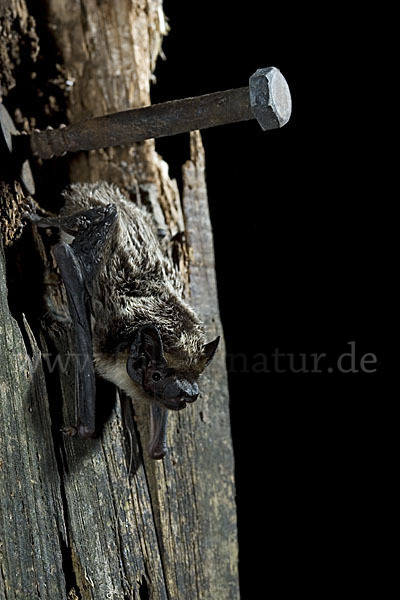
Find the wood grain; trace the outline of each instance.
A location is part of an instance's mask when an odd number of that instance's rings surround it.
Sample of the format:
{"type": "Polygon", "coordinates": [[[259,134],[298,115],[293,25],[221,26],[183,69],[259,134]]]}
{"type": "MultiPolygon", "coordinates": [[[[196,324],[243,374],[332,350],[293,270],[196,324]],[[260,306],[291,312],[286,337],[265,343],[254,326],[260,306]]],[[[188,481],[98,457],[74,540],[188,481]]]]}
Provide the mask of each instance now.
{"type": "MultiPolygon", "coordinates": [[[[134,404],[106,382],[98,381],[99,414],[105,420],[100,438],[93,440],[66,440],[59,431],[62,424],[74,421],[74,392],[76,363],[71,353],[71,324],[48,315],[30,327],[20,314],[17,323],[8,310],[4,257],[2,253],[0,277],[0,392],[0,599],[34,598],[69,599],[141,598],[185,600],[189,598],[238,599],[236,521],[228,396],[223,343],[214,361],[201,378],[201,397],[182,412],[170,415],[168,437],[170,452],[162,462],[147,459],[148,407],[134,404]]],[[[78,119],[147,104],[150,99],[150,81],[166,28],[160,0],[76,1],[46,0],[46,21],[40,24],[52,33],[64,74],[73,84],[67,98],[66,121],[74,122],[78,119]]],[[[218,311],[212,238],[204,170],[204,153],[199,132],[190,135],[190,158],[183,168],[183,199],[179,194],[177,183],[169,177],[167,165],[156,152],[153,140],[127,148],[118,148],[78,154],[67,160],[70,181],[108,180],[120,185],[130,199],[149,210],[158,226],[166,230],[164,245],[182,271],[192,303],[205,322],[210,340],[222,333],[218,311]]],[[[33,232],[36,251],[44,267],[45,296],[60,313],[65,312],[65,297],[50,251],[50,241],[46,232],[33,232]]]]}

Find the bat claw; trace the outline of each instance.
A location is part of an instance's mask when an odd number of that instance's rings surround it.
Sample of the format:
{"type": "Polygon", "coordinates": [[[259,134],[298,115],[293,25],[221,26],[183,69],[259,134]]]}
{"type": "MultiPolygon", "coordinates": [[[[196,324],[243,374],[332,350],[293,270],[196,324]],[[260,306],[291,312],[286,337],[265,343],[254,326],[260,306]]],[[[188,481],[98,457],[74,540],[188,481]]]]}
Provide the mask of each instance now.
{"type": "Polygon", "coordinates": [[[63,434],[69,437],[74,437],[77,435],[78,431],[77,427],[73,426],[63,426],[60,430],[63,434]]]}
{"type": "Polygon", "coordinates": [[[78,427],[78,431],[79,437],[86,438],[90,438],[94,437],[95,431],[92,427],[80,424],[78,427]]]}
{"type": "Polygon", "coordinates": [[[40,220],[40,217],[34,212],[24,211],[22,215],[22,218],[35,224],[36,223],[40,220]]]}
{"type": "Polygon", "coordinates": [[[90,427],[85,426],[81,424],[74,426],[70,425],[61,427],[61,432],[65,435],[69,437],[75,437],[77,436],[83,438],[89,438],[94,436],[94,430],[90,427]]]}

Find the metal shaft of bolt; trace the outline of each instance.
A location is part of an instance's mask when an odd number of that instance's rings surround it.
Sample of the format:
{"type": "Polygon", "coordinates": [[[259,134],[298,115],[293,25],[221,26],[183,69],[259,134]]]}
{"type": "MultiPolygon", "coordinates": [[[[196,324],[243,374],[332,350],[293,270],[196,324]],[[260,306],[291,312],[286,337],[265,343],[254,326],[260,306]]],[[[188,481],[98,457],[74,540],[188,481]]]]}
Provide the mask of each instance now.
{"type": "Polygon", "coordinates": [[[156,138],[253,119],[257,120],[263,130],[279,128],[287,123],[291,114],[291,96],[286,80],[278,69],[274,67],[256,70],[249,80],[249,86],[130,110],[94,118],[55,130],[35,131],[30,135],[22,136],[17,132],[11,118],[3,105],[0,106],[0,151],[11,163],[15,163],[20,172],[20,179],[28,193],[34,194],[34,184],[28,161],[29,153],[44,159],[60,156],[68,152],[86,151],[113,146],[127,145],[152,138],[156,138]]]}
{"type": "Polygon", "coordinates": [[[34,155],[44,158],[59,156],[65,153],[129,144],[147,139],[164,137],[199,129],[203,129],[256,118],[263,130],[281,127],[289,121],[291,110],[291,100],[288,85],[279,70],[273,67],[264,69],[260,69],[250,78],[249,86],[215,93],[158,104],[111,114],[83,121],[62,129],[33,132],[31,136],[31,149],[34,155]]]}

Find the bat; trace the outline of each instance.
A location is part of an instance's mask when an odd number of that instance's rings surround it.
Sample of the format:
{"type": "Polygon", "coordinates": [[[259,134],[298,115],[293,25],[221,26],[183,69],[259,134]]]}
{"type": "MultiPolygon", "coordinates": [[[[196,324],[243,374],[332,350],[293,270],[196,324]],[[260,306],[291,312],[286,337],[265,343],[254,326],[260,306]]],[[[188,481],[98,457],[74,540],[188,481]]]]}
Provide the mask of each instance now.
{"type": "Polygon", "coordinates": [[[198,378],[215,354],[220,338],[207,343],[203,324],[183,296],[183,282],[180,274],[162,248],[150,215],[126,199],[117,186],[102,182],[92,184],[72,184],[63,194],[66,203],[59,217],[49,218],[30,214],[30,220],[40,227],[57,227],[61,232],[60,241],[52,248],[67,292],[68,307],[74,330],[75,350],[78,356],[91,357],[84,369],[79,369],[76,394],[78,419],[75,425],[63,428],[66,434],[92,438],[96,431],[96,393],[95,372],[119,387],[132,399],[150,402],[150,438],[148,446],[149,457],[160,460],[167,453],[166,432],[168,410],[181,410],[199,397],[198,378]]]}

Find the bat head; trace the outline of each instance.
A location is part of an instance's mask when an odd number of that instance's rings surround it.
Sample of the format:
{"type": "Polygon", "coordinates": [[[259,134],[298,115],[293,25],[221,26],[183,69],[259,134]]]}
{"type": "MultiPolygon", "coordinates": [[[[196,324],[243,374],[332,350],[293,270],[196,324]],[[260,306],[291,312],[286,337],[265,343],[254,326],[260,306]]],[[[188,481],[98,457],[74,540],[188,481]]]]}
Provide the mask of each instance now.
{"type": "Polygon", "coordinates": [[[194,402],[199,394],[197,379],[202,370],[210,363],[218,347],[219,337],[202,347],[200,354],[197,358],[196,365],[189,368],[175,368],[171,366],[165,356],[161,337],[157,328],[151,324],[142,326],[136,331],[130,349],[127,361],[127,371],[132,380],[140,384],[146,393],[165,407],[171,410],[181,410],[189,403],[194,402]]]}

